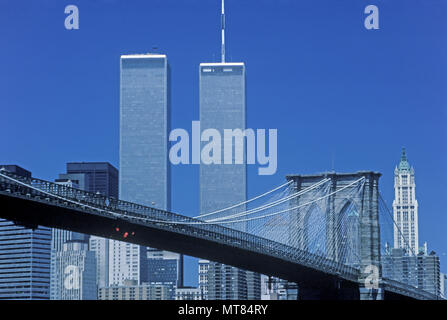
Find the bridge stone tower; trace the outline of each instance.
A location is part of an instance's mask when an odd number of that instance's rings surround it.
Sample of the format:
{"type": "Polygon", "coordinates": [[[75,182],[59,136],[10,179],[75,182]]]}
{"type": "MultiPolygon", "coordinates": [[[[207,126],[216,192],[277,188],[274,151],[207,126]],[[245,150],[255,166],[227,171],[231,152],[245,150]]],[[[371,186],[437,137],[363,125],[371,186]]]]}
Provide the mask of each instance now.
{"type": "MultiPolygon", "coordinates": [[[[306,235],[310,216],[317,205],[325,225],[322,234],[317,235],[321,244],[326,258],[353,266],[359,270],[358,279],[358,298],[368,300],[383,299],[383,294],[380,286],[381,272],[380,249],[380,236],[378,198],[379,194],[378,183],[381,174],[377,172],[361,171],[354,173],[338,173],[332,172],[315,175],[288,175],[286,180],[293,181],[294,192],[298,192],[324,179],[329,179],[327,192],[330,196],[316,203],[306,206],[306,210],[293,210],[290,215],[289,232],[289,245],[305,250],[309,250],[309,239],[306,235]],[[347,235],[348,231],[339,228],[347,214],[355,216],[357,227],[353,230],[356,230],[356,261],[348,261],[343,246],[347,235]],[[357,192],[353,192],[354,182],[363,178],[357,185],[362,184],[362,188],[358,189],[357,192]],[[352,184],[353,187],[346,187],[352,184]]],[[[291,206],[295,207],[314,200],[315,194],[308,192],[299,197],[295,198],[291,206]]]]}

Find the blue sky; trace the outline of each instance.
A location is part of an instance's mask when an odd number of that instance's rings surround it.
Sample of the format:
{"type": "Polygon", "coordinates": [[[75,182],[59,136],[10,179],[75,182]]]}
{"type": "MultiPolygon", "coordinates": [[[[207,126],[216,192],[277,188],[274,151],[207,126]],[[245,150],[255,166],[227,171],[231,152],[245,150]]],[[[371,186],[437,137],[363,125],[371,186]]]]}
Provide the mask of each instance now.
{"type": "MultiPolygon", "coordinates": [[[[420,243],[425,242],[441,256],[441,271],[447,272],[447,242],[445,238],[447,219],[445,200],[447,193],[446,102],[447,50],[445,17],[447,3],[442,0],[371,1],[355,0],[227,0],[227,59],[246,63],[248,128],[278,128],[278,172],[272,176],[258,176],[256,167],[249,167],[249,195],[255,195],[282,183],[287,173],[315,173],[330,170],[333,162],[336,171],[374,170],[382,172],[381,192],[389,204],[393,198],[393,170],[399,159],[402,145],[406,147],[409,160],[416,172],[420,243]],[[371,3],[380,9],[380,30],[364,29],[364,8],[371,3]]],[[[16,163],[33,172],[34,176],[51,180],[64,171],[67,161],[108,161],[119,167],[119,54],[150,52],[154,46],[168,55],[172,71],[172,128],[190,128],[192,120],[198,120],[198,63],[218,61],[220,52],[220,0],[97,0],[93,1],[27,0],[1,0],[0,5],[0,110],[2,115],[0,163],[16,163]],[[69,4],[77,5],[80,12],[80,29],[69,31],[64,28],[64,7],[69,4]]],[[[173,210],[190,215],[197,213],[199,201],[198,165],[173,167],[173,210]]],[[[187,258],[185,284],[196,284],[197,278],[195,259],[187,258]]]]}

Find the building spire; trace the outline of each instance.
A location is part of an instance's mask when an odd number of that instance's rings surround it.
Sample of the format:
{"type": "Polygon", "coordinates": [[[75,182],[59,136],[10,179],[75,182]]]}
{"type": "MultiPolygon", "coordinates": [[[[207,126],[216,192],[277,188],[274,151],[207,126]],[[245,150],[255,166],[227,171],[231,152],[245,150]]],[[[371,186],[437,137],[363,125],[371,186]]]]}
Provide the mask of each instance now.
{"type": "Polygon", "coordinates": [[[399,166],[399,170],[409,170],[410,168],[410,166],[407,159],[405,147],[402,147],[401,159],[400,160],[399,166]]]}
{"type": "Polygon", "coordinates": [[[401,162],[403,161],[407,161],[406,153],[405,148],[406,147],[402,147],[401,162]]]}
{"type": "Polygon", "coordinates": [[[224,0],[222,0],[221,15],[221,34],[222,38],[221,47],[221,55],[222,63],[225,63],[225,17],[224,4],[224,0]]]}

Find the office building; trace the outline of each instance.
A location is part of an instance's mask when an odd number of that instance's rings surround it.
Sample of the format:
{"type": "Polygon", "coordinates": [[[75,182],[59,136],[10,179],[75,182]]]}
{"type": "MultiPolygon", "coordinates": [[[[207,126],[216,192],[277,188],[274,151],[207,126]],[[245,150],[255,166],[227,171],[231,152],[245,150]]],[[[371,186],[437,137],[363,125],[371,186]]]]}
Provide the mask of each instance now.
{"type": "MultiPolygon", "coordinates": [[[[14,223],[4,219],[0,219],[0,300],[14,300],[18,299],[25,300],[46,300],[50,298],[50,268],[51,246],[51,229],[39,226],[35,229],[31,229],[14,223]]],[[[5,170],[27,178],[31,178],[31,172],[15,165],[0,165],[0,170],[5,170]]]]}
{"type": "Polygon", "coordinates": [[[247,300],[247,275],[246,271],[235,267],[216,262],[211,261],[208,272],[208,300],[247,300]]]}
{"type": "Polygon", "coordinates": [[[148,273],[147,278],[147,282],[152,285],[156,285],[160,284],[169,287],[169,299],[174,301],[176,292],[175,289],[178,288],[183,287],[183,256],[175,253],[148,248],[147,255],[147,267],[148,273]]]}
{"type": "MultiPolygon", "coordinates": [[[[235,146],[236,139],[232,137],[225,137],[224,130],[228,129],[232,130],[239,129],[244,131],[246,127],[246,85],[245,64],[241,62],[225,62],[224,8],[222,3],[222,61],[215,63],[201,63],[199,67],[199,77],[200,129],[202,133],[207,129],[217,130],[221,137],[220,152],[212,152],[212,158],[204,164],[203,157],[200,166],[200,211],[202,215],[246,201],[247,196],[246,143],[240,149],[235,146]],[[233,149],[230,156],[226,157],[224,146],[230,142],[233,149]],[[243,153],[242,158],[238,157],[238,148],[243,153]]],[[[208,283],[208,299],[247,299],[250,293],[250,298],[260,298],[260,274],[248,274],[243,270],[210,261],[208,283]]],[[[246,210],[243,205],[226,211],[221,214],[230,214],[246,210]]],[[[230,226],[242,231],[246,230],[245,222],[230,226]]],[[[202,141],[201,149],[203,153],[204,148],[209,142],[202,141]]]]}
{"type": "Polygon", "coordinates": [[[63,249],[55,252],[55,275],[52,294],[52,299],[59,300],[97,300],[96,264],[95,252],[89,251],[87,240],[67,240],[63,245],[63,249]]]}
{"type": "Polygon", "coordinates": [[[298,287],[296,283],[290,282],[286,280],[275,277],[270,277],[262,274],[261,279],[262,284],[261,295],[261,300],[298,300],[298,287]]]}
{"type": "Polygon", "coordinates": [[[165,210],[170,210],[170,166],[168,156],[168,138],[170,127],[170,70],[166,55],[158,54],[143,54],[139,55],[121,55],[120,110],[120,199],[165,210]]]}
{"type": "MultiPolygon", "coordinates": [[[[88,177],[86,181],[80,184],[80,189],[90,192],[99,193],[105,196],[118,198],[118,170],[108,162],[68,162],[66,166],[67,175],[72,178],[74,174],[84,174],[88,177]],[[82,188],[85,183],[86,187],[82,188]]],[[[64,178],[68,176],[61,175],[60,178],[64,178]]]]}
{"type": "Polygon", "coordinates": [[[423,253],[420,252],[417,256],[417,270],[418,274],[417,278],[418,282],[417,287],[436,295],[439,297],[441,296],[440,280],[441,276],[440,267],[440,260],[438,255],[433,251],[427,254],[427,252],[423,253]]]}
{"type": "Polygon", "coordinates": [[[108,286],[109,280],[109,241],[110,240],[95,236],[90,236],[89,241],[89,250],[95,253],[96,269],[96,273],[97,287],[104,287],[108,286]]]}
{"type": "Polygon", "coordinates": [[[204,300],[208,300],[208,271],[209,269],[210,261],[202,259],[201,258],[198,262],[198,286],[202,294],[202,299],[204,300]]]}
{"type": "MultiPolygon", "coordinates": [[[[120,61],[120,187],[120,199],[169,211],[171,202],[170,167],[168,156],[168,138],[170,127],[170,69],[166,55],[160,54],[135,54],[131,55],[122,55],[120,61]]],[[[109,280],[110,285],[122,285],[124,280],[136,280],[140,284],[147,281],[147,259],[146,248],[117,241],[110,241],[110,262],[109,280]]]]}
{"type": "Polygon", "coordinates": [[[203,300],[202,292],[201,292],[200,288],[196,287],[180,287],[182,288],[177,288],[175,291],[175,300],[203,300]]]}
{"type": "MultiPolygon", "coordinates": [[[[66,174],[59,174],[59,181],[66,179],[78,184],[78,188],[82,190],[94,193],[98,193],[104,196],[118,198],[118,189],[119,185],[118,181],[119,175],[118,171],[114,166],[107,162],[70,162],[66,164],[66,174]]],[[[95,236],[84,237],[89,241],[89,250],[95,252],[97,273],[96,276],[98,287],[106,287],[109,283],[109,252],[110,240],[95,236]]]]}
{"type": "Polygon", "coordinates": [[[396,223],[394,226],[394,248],[404,248],[410,254],[416,255],[418,252],[418,203],[415,194],[415,181],[414,168],[409,165],[404,147],[403,147],[399,165],[395,168],[394,175],[394,180],[395,198],[393,202],[393,218],[396,223]]]}
{"type": "Polygon", "coordinates": [[[167,300],[169,297],[169,287],[162,285],[151,285],[147,283],[143,283],[139,285],[137,280],[124,280],[123,285],[117,286],[112,286],[101,288],[99,288],[98,295],[99,300],[167,300]]]}
{"type": "Polygon", "coordinates": [[[418,286],[417,276],[418,277],[417,261],[415,256],[408,254],[404,248],[393,248],[391,249],[386,249],[386,253],[382,257],[382,271],[383,277],[401,282],[409,285],[414,287],[418,286]]]}
{"type": "Polygon", "coordinates": [[[429,254],[426,250],[421,250],[417,255],[409,254],[404,248],[395,248],[386,251],[386,252],[382,257],[382,271],[383,277],[397,281],[426,291],[441,297],[441,290],[440,281],[441,277],[439,257],[432,250],[429,254]]]}
{"type": "MultiPolygon", "coordinates": [[[[51,251],[50,294],[50,300],[60,300],[62,295],[61,286],[57,287],[57,279],[61,277],[59,270],[56,266],[56,255],[64,250],[64,244],[68,241],[76,240],[80,241],[84,241],[88,239],[88,235],[62,229],[52,228],[51,251]]],[[[69,187],[83,190],[87,185],[88,177],[84,174],[59,174],[59,178],[55,180],[55,183],[69,187]]]]}
{"type": "Polygon", "coordinates": [[[441,275],[440,284],[441,297],[444,299],[447,299],[447,274],[442,273],[441,275]]]}

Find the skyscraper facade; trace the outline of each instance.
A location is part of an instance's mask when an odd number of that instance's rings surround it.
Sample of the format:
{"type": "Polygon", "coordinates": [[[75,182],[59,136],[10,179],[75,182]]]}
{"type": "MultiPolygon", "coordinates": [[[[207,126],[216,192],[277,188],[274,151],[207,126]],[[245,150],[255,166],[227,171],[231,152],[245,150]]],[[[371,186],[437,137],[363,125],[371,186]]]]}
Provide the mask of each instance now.
{"type": "Polygon", "coordinates": [[[440,260],[438,255],[433,251],[429,253],[425,252],[420,252],[417,256],[418,283],[418,287],[426,291],[441,297],[440,279],[441,277],[440,266],[440,260]]]}
{"type": "MultiPolygon", "coordinates": [[[[51,251],[51,266],[50,279],[51,277],[50,286],[50,300],[56,300],[61,299],[62,293],[62,287],[57,287],[57,279],[61,277],[60,271],[56,266],[56,258],[59,252],[62,252],[64,248],[64,244],[68,241],[75,240],[83,241],[88,239],[88,235],[62,229],[52,228],[51,251]]],[[[55,180],[55,183],[67,186],[68,187],[84,190],[87,186],[87,176],[83,173],[79,173],[77,174],[60,174],[58,179],[55,180]]]]}
{"type": "MultiPolygon", "coordinates": [[[[11,221],[0,219],[0,300],[11,299],[36,300],[49,299],[50,295],[50,268],[51,246],[51,229],[39,226],[35,229],[31,229],[23,226],[17,225],[11,221]]],[[[31,177],[31,172],[15,165],[0,165],[0,168],[25,177],[31,177]]]]}
{"type": "Polygon", "coordinates": [[[422,250],[416,255],[408,254],[404,248],[394,248],[387,251],[382,257],[382,267],[383,277],[397,281],[423,290],[439,296],[442,295],[440,281],[441,281],[440,260],[436,253],[432,251],[429,254],[426,250],[422,250]]]}
{"type": "Polygon", "coordinates": [[[95,253],[96,271],[96,279],[98,288],[108,286],[109,280],[109,239],[105,239],[100,237],[94,236],[90,236],[89,241],[89,250],[95,253]]]}
{"type": "MultiPolygon", "coordinates": [[[[73,174],[84,174],[88,177],[85,182],[85,188],[81,188],[83,184],[79,185],[81,189],[90,192],[99,193],[105,196],[118,198],[118,170],[108,162],[71,162],[66,164],[66,174],[73,176],[73,174]]],[[[63,174],[60,178],[64,178],[63,174]]]]}
{"type": "Polygon", "coordinates": [[[200,259],[198,263],[198,287],[200,290],[202,297],[203,300],[208,300],[208,272],[210,264],[210,261],[204,259],[200,259]]]}
{"type": "Polygon", "coordinates": [[[88,248],[88,242],[85,240],[68,240],[63,244],[63,248],[55,253],[55,274],[53,288],[54,286],[54,294],[52,291],[52,299],[59,300],[97,300],[96,262],[95,253],[88,248]]]}
{"type": "MultiPolygon", "coordinates": [[[[216,129],[224,138],[224,129],[237,129],[246,130],[246,99],[245,76],[245,63],[201,63],[199,70],[200,96],[200,124],[202,132],[208,129],[216,129]]],[[[243,164],[235,164],[235,152],[232,152],[232,164],[216,163],[208,164],[200,163],[200,209],[203,214],[245,201],[247,193],[245,155],[243,164]]],[[[224,144],[221,144],[220,152],[222,160],[224,153],[224,144]]],[[[244,209],[238,206],[237,210],[244,209]]],[[[207,144],[202,141],[202,145],[207,144]]]]}
{"type": "Polygon", "coordinates": [[[168,156],[168,138],[170,127],[170,70],[166,55],[156,54],[143,54],[139,55],[121,55],[120,109],[120,199],[166,210],[170,210],[170,168],[168,156]]]}
{"type": "Polygon", "coordinates": [[[404,248],[410,254],[414,255],[418,254],[418,203],[415,196],[415,179],[414,168],[409,165],[404,147],[403,147],[399,165],[395,168],[394,175],[394,180],[395,198],[393,202],[393,210],[394,220],[396,223],[394,226],[394,248],[404,248]]]}
{"type": "Polygon", "coordinates": [[[447,300],[447,274],[445,274],[441,273],[440,286],[441,294],[442,298],[447,300]]]}
{"type": "Polygon", "coordinates": [[[208,273],[208,300],[243,300],[247,299],[247,271],[231,266],[216,262],[210,262],[208,273]]]}
{"type": "MultiPolygon", "coordinates": [[[[118,189],[119,185],[119,172],[114,166],[107,162],[71,162],[66,165],[67,174],[59,174],[59,179],[69,179],[78,183],[80,189],[90,192],[99,193],[105,196],[110,197],[118,198],[119,193],[118,189]]],[[[95,252],[97,273],[96,276],[98,287],[106,287],[109,283],[109,250],[111,240],[95,236],[89,236],[89,250],[95,252]]]]}
{"type": "Polygon", "coordinates": [[[147,282],[152,285],[166,285],[169,289],[169,300],[175,300],[176,287],[177,288],[183,287],[183,257],[171,252],[148,248],[147,255],[147,267],[148,271],[147,282]]]}
{"type": "MultiPolygon", "coordinates": [[[[217,130],[222,138],[223,144],[220,145],[220,159],[212,163],[200,163],[200,205],[201,215],[245,201],[247,194],[246,157],[246,145],[243,146],[243,163],[237,163],[236,158],[235,139],[232,135],[225,137],[225,129],[233,130],[238,129],[244,131],[246,127],[246,94],[245,67],[244,63],[235,63],[222,62],[218,63],[201,63],[199,68],[200,96],[200,128],[202,132],[209,129],[217,130]],[[232,145],[231,164],[225,163],[224,150],[225,145],[232,145]]],[[[208,299],[260,299],[260,275],[233,267],[214,262],[210,262],[208,273],[208,299]]],[[[227,214],[244,210],[246,206],[242,205],[224,213],[227,214]]],[[[232,227],[245,231],[245,224],[241,223],[232,227]]],[[[207,140],[201,144],[206,146],[207,140]]]]}
{"type": "MultiPolygon", "coordinates": [[[[170,126],[170,69],[166,55],[160,54],[121,55],[120,78],[120,199],[166,210],[170,209],[171,204],[170,167],[168,155],[168,141],[170,126]]],[[[136,280],[139,284],[146,282],[148,274],[147,265],[147,250],[138,246],[117,241],[110,241],[110,259],[111,263],[109,275],[110,285],[123,285],[124,280],[136,280]]]]}

